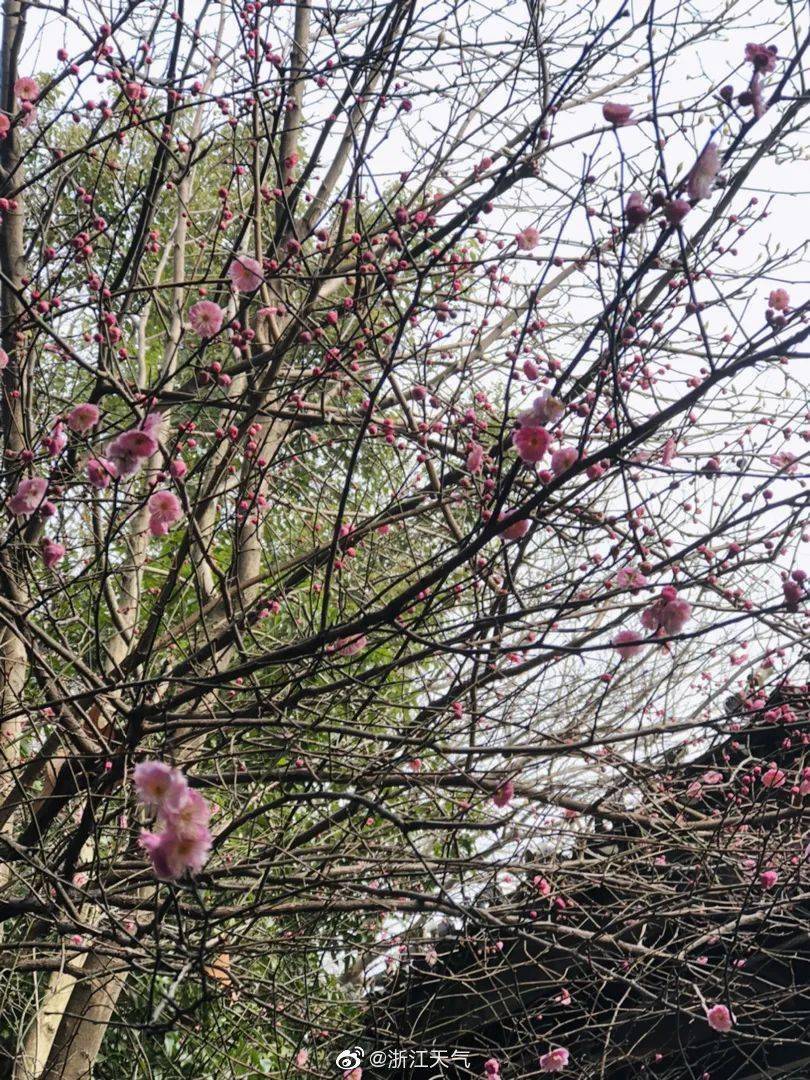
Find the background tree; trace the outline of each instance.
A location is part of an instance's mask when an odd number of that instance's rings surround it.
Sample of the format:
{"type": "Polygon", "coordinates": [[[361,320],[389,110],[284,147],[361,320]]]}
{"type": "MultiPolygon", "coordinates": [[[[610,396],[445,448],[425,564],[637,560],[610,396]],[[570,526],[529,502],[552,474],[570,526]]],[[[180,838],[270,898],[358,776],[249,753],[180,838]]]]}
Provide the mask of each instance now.
{"type": "Polygon", "coordinates": [[[801,1029],[805,747],[802,657],[808,588],[798,552],[807,530],[807,311],[802,274],[806,14],[786,5],[756,34],[757,5],[643,7],[371,3],[351,12],[326,4],[129,4],[56,13],[46,5],[6,0],[3,12],[0,229],[4,531],[0,549],[0,823],[4,1073],[20,1080],[136,1075],[333,1076],[344,1049],[360,1044],[369,1071],[373,1024],[407,1050],[436,1031],[409,1011],[422,992],[451,1004],[453,1037],[474,1033],[457,1075],[570,1071],[597,1077],[656,1063],[640,1011],[651,1004],[673,1077],[698,1061],[798,1066],[782,1049],[801,1029]],[[541,993],[576,967],[577,1024],[527,994],[526,962],[549,952],[541,993]],[[469,1023],[509,985],[494,1024],[469,1023]],[[742,960],[773,988],[756,1001],[742,960]]]}

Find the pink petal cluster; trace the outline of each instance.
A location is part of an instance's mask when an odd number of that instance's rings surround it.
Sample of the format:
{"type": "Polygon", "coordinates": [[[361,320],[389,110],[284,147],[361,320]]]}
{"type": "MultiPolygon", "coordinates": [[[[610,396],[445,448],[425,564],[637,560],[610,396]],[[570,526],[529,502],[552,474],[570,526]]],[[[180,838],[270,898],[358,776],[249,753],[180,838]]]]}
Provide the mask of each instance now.
{"type": "Polygon", "coordinates": [[[97,490],[104,490],[108,487],[112,480],[118,476],[118,471],[114,463],[104,458],[95,458],[88,461],[86,468],[89,483],[97,490]]]}
{"type": "Polygon", "coordinates": [[[694,202],[708,197],[712,190],[720,168],[720,156],[718,148],[714,142],[709,142],[699,156],[689,175],[687,182],[687,191],[690,199],[694,202]]]}
{"type": "Polygon", "coordinates": [[[95,404],[89,403],[80,403],[73,408],[69,414],[67,420],[68,427],[74,432],[80,434],[85,434],[98,424],[100,417],[100,410],[95,404]]]}
{"type": "Polygon", "coordinates": [[[64,449],[67,443],[67,435],[64,430],[64,427],[61,421],[57,421],[49,436],[43,438],[43,446],[47,453],[52,457],[58,457],[64,449]]]}
{"type": "Polygon", "coordinates": [[[725,1033],[731,1030],[734,1021],[731,1013],[727,1006],[721,1004],[717,1004],[707,1009],[706,1014],[708,1024],[713,1030],[725,1033]]]}
{"type": "Polygon", "coordinates": [[[781,451],[770,455],[769,460],[771,465],[788,475],[795,475],[799,468],[795,454],[788,451],[781,451]]]}
{"type": "Polygon", "coordinates": [[[189,322],[194,332],[204,339],[211,338],[219,332],[224,322],[225,312],[221,307],[212,301],[206,300],[201,300],[189,309],[189,322]]]}
{"type": "Polygon", "coordinates": [[[507,780],[504,784],[499,787],[493,795],[492,800],[497,807],[503,807],[509,804],[514,796],[515,791],[513,781],[507,780]]]}
{"type": "Polygon", "coordinates": [[[516,234],[516,241],[518,249],[522,251],[529,251],[535,248],[540,242],[541,236],[538,230],[533,227],[527,227],[516,234]]]}
{"type": "Polygon", "coordinates": [[[535,463],[541,460],[548,449],[551,439],[547,430],[539,425],[522,425],[512,434],[512,441],[522,461],[526,463],[535,463]]]}
{"type": "Polygon", "coordinates": [[[66,548],[62,544],[50,539],[44,539],[41,544],[41,550],[44,563],[47,569],[51,569],[60,562],[66,553],[66,548]]]}
{"type": "Polygon", "coordinates": [[[365,635],[359,634],[336,640],[334,647],[334,651],[343,656],[351,656],[356,654],[367,646],[368,641],[365,635]]]}
{"type": "Polygon", "coordinates": [[[632,192],[627,199],[625,206],[625,217],[630,228],[636,228],[644,223],[649,217],[651,212],[649,208],[645,203],[643,195],[639,192],[632,192]]]}
{"type": "Polygon", "coordinates": [[[570,1055],[568,1049],[560,1047],[550,1051],[540,1057],[539,1062],[541,1072],[550,1073],[556,1073],[561,1072],[568,1067],[570,1055]]]}
{"type": "Polygon", "coordinates": [[[557,423],[563,416],[565,412],[565,403],[559,399],[548,394],[536,396],[530,408],[518,415],[518,422],[523,426],[540,426],[557,423]]]}
{"type": "Polygon", "coordinates": [[[498,1060],[499,1059],[491,1058],[484,1063],[484,1071],[488,1080],[496,1080],[500,1075],[500,1064],[498,1060]]]}
{"type": "Polygon", "coordinates": [[[241,292],[253,292],[259,287],[263,280],[262,266],[256,259],[244,254],[238,254],[230,265],[228,272],[231,281],[236,289],[241,292]]]}
{"type": "Polygon", "coordinates": [[[166,490],[161,490],[153,493],[148,500],[148,508],[150,512],[149,527],[152,536],[157,537],[166,535],[173,524],[177,522],[182,515],[182,507],[178,498],[173,492],[166,490]]]}
{"type": "Polygon", "coordinates": [[[676,590],[671,586],[667,586],[662,591],[659,599],[641,614],[641,623],[645,628],[662,636],[673,636],[679,634],[691,616],[692,608],[688,601],[677,597],[676,590]]]}
{"type": "Polygon", "coordinates": [[[551,469],[555,476],[559,476],[570,469],[580,457],[576,447],[568,447],[561,447],[553,452],[551,458],[551,469]]]}
{"type": "Polygon", "coordinates": [[[210,807],[204,797],[188,787],[187,780],[180,771],[162,762],[151,760],[139,764],[134,770],[133,779],[140,802],[156,812],[160,831],[154,832],[142,831],[139,843],[150,857],[155,875],[162,880],[177,880],[185,871],[198,872],[206,863],[212,840],[209,827],[210,807]]]}
{"type": "Polygon", "coordinates": [[[470,446],[467,455],[466,462],[466,466],[469,471],[474,474],[479,473],[482,469],[485,455],[483,447],[478,442],[473,442],[470,446]]]}
{"type": "Polygon", "coordinates": [[[616,103],[605,103],[602,107],[602,114],[605,121],[616,127],[627,125],[633,112],[633,107],[624,104],[616,103]]]}
{"type": "Polygon", "coordinates": [[[745,59],[754,65],[755,71],[766,73],[770,73],[775,69],[778,52],[776,46],[767,46],[762,44],[748,43],[745,48],[745,59]]]}
{"type": "Polygon", "coordinates": [[[769,307],[776,311],[785,312],[789,308],[790,298],[788,292],[782,288],[778,288],[770,292],[768,302],[769,307]]]}
{"type": "Polygon", "coordinates": [[[768,789],[779,788],[785,785],[786,779],[785,773],[774,765],[771,765],[761,776],[761,782],[763,786],[768,789]]]}
{"type": "Polygon", "coordinates": [[[0,348],[0,371],[4,370],[7,366],[9,362],[9,357],[7,353],[4,349],[0,348]]]}
{"type": "Polygon", "coordinates": [[[627,629],[618,632],[614,637],[612,643],[622,659],[628,659],[638,654],[642,649],[644,644],[643,639],[637,632],[627,629]]]}
{"type": "Polygon", "coordinates": [[[38,99],[40,89],[38,84],[35,79],[29,76],[21,76],[14,82],[14,93],[16,98],[22,102],[33,102],[38,99]]]}
{"type": "Polygon", "coordinates": [[[7,501],[7,506],[13,514],[26,517],[31,515],[36,511],[41,508],[48,485],[46,478],[34,477],[21,480],[14,493],[7,501]]]}
{"type": "Polygon", "coordinates": [[[778,880],[778,872],[772,869],[768,869],[760,873],[759,878],[760,883],[763,889],[772,889],[778,880]]]}
{"type": "Polygon", "coordinates": [[[146,101],[149,95],[148,89],[142,84],[133,81],[126,83],[124,90],[128,99],[132,102],[146,101]]]}
{"type": "Polygon", "coordinates": [[[692,208],[691,204],[686,199],[676,198],[667,201],[664,205],[663,210],[664,217],[669,225],[673,227],[679,226],[692,208]]]}
{"type": "Polygon", "coordinates": [[[804,591],[800,582],[790,579],[783,583],[783,590],[785,605],[788,611],[794,612],[798,611],[803,597],[804,591]]]}
{"type": "MultiPolygon", "coordinates": [[[[521,539],[529,531],[532,521],[528,518],[521,518],[502,530],[501,536],[505,539],[511,541],[515,541],[521,539]]],[[[500,516],[508,516],[514,511],[507,511],[506,514],[500,516]]]]}
{"type": "Polygon", "coordinates": [[[130,429],[121,433],[107,446],[107,456],[114,466],[118,476],[130,476],[138,472],[144,463],[157,452],[161,416],[151,412],[146,418],[141,428],[130,429]]]}
{"type": "Polygon", "coordinates": [[[616,583],[618,587],[623,588],[639,589],[643,587],[647,584],[647,579],[641,571],[632,567],[622,567],[618,572],[616,576],[616,583]]]}

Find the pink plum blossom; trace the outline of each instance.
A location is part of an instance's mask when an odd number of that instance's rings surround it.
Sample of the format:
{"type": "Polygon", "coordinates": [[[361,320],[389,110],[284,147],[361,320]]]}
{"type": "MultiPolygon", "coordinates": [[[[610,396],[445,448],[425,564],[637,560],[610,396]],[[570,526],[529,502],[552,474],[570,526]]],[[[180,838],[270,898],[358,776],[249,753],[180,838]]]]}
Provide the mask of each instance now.
{"type": "Polygon", "coordinates": [[[758,878],[763,889],[772,889],[778,880],[778,874],[776,870],[768,869],[761,872],[758,878]]]}
{"type": "Polygon", "coordinates": [[[512,434],[512,441],[522,461],[526,463],[535,463],[541,460],[545,454],[551,441],[548,431],[543,427],[531,425],[522,425],[512,434]]]}
{"type": "Polygon", "coordinates": [[[9,361],[9,357],[7,353],[4,349],[0,348],[0,371],[4,370],[8,365],[9,361]]]}
{"type": "Polygon", "coordinates": [[[732,1029],[734,1021],[731,1013],[727,1006],[720,1004],[716,1004],[706,1010],[707,1022],[712,1029],[719,1032],[726,1033],[732,1029]]]}
{"type": "Polygon", "coordinates": [[[627,629],[618,632],[613,638],[612,643],[614,647],[620,655],[622,659],[628,659],[638,654],[644,648],[643,638],[637,632],[627,629]]]}
{"type": "MultiPolygon", "coordinates": [[[[528,518],[522,518],[513,522],[500,533],[505,540],[514,541],[521,539],[529,531],[532,521],[528,518]]],[[[509,511],[506,516],[510,515],[509,511]]]]}
{"type": "Polygon", "coordinates": [[[616,583],[618,587],[623,588],[639,589],[643,587],[647,584],[647,579],[641,571],[632,567],[623,567],[618,572],[616,576],[616,583]]]}
{"type": "Polygon", "coordinates": [[[150,857],[155,875],[159,879],[168,881],[178,879],[187,869],[193,873],[199,872],[206,863],[212,842],[211,832],[205,828],[198,828],[185,834],[177,832],[170,824],[165,830],[159,833],[143,831],[140,837],[140,844],[150,857]]]}
{"type": "Polygon", "coordinates": [[[238,291],[247,293],[253,292],[259,287],[263,280],[262,265],[254,258],[244,254],[239,254],[234,259],[229,268],[228,274],[233,284],[238,291]]]}
{"type": "Polygon", "coordinates": [[[104,458],[93,458],[88,461],[86,468],[89,483],[97,490],[105,490],[113,479],[117,477],[118,473],[114,463],[104,458]]]}
{"type": "Polygon", "coordinates": [[[795,454],[788,451],[780,451],[769,456],[769,463],[779,470],[789,475],[795,475],[799,468],[795,454]]]}
{"type": "Polygon", "coordinates": [[[518,422],[525,426],[542,426],[546,424],[555,424],[561,419],[565,412],[565,403],[559,399],[548,394],[536,396],[529,409],[521,413],[518,417],[518,422]]]}
{"type": "Polygon", "coordinates": [[[126,83],[124,90],[128,99],[132,102],[146,101],[149,95],[146,87],[139,83],[133,81],[126,83]]]}
{"type": "Polygon", "coordinates": [[[161,810],[162,819],[171,823],[175,830],[183,834],[202,828],[207,828],[210,822],[211,810],[209,803],[200,793],[187,787],[169,793],[164,800],[161,810]]]}
{"type": "Polygon", "coordinates": [[[633,112],[633,107],[624,104],[608,102],[602,105],[602,114],[605,121],[611,124],[615,127],[627,125],[630,120],[631,115],[633,112]]]}
{"type": "Polygon", "coordinates": [[[556,1073],[564,1071],[568,1066],[570,1054],[568,1049],[560,1047],[551,1050],[540,1057],[539,1062],[541,1072],[550,1073],[556,1073]]]}
{"type": "Polygon", "coordinates": [[[82,403],[75,406],[70,412],[67,419],[68,426],[74,433],[84,434],[90,431],[99,421],[101,413],[98,407],[92,403],[82,403]]]}
{"type": "Polygon", "coordinates": [[[785,773],[774,765],[771,765],[761,776],[760,780],[763,786],[768,789],[777,788],[784,786],[786,779],[785,773]]]}
{"type": "Polygon", "coordinates": [[[166,490],[155,491],[149,498],[147,504],[150,512],[149,527],[153,536],[157,537],[166,535],[171,527],[182,515],[182,507],[178,498],[173,492],[166,490]]]}
{"type": "Polygon", "coordinates": [[[156,832],[142,831],[139,842],[150,858],[155,875],[161,880],[176,880],[187,870],[198,872],[206,862],[212,841],[209,828],[210,808],[203,796],[189,788],[186,779],[179,770],[161,762],[152,760],[140,763],[134,770],[133,778],[140,802],[157,812],[161,831],[156,832]]]}
{"type": "Polygon", "coordinates": [[[16,98],[22,102],[35,102],[39,96],[40,88],[35,79],[29,76],[21,76],[14,82],[14,93],[16,98]]]}
{"type": "Polygon", "coordinates": [[[678,597],[675,589],[670,585],[663,589],[659,599],[642,613],[641,618],[642,625],[647,629],[660,634],[671,636],[679,634],[691,616],[692,608],[688,601],[678,597]]]}
{"type": "Polygon", "coordinates": [[[62,544],[50,539],[44,539],[41,544],[41,550],[44,563],[47,569],[51,569],[59,563],[66,554],[66,548],[62,544]]]}
{"type": "Polygon", "coordinates": [[[664,216],[668,224],[673,227],[679,226],[692,208],[689,202],[680,198],[676,198],[668,201],[664,204],[663,211],[664,216]]]}
{"type": "Polygon", "coordinates": [[[219,305],[209,300],[201,300],[189,309],[189,321],[192,328],[201,338],[206,339],[213,337],[221,330],[225,316],[225,312],[219,305]]]}
{"type": "Polygon", "coordinates": [[[133,771],[133,780],[140,802],[148,807],[159,809],[168,803],[177,804],[188,789],[186,778],[179,770],[163,762],[155,760],[148,760],[138,764],[133,771]]]}
{"type": "Polygon", "coordinates": [[[130,429],[118,435],[107,447],[107,456],[116,468],[118,476],[127,476],[134,475],[140,468],[158,449],[158,441],[149,431],[145,429],[130,429]]]}
{"type": "Polygon", "coordinates": [[[58,457],[64,449],[67,443],[67,435],[64,430],[64,427],[61,421],[57,421],[49,436],[43,439],[43,446],[51,457],[58,457]]]}
{"type": "Polygon", "coordinates": [[[478,473],[482,470],[485,455],[483,447],[478,442],[473,442],[468,451],[466,461],[466,466],[469,471],[474,474],[478,473]]]}
{"type": "Polygon", "coordinates": [[[14,515],[28,517],[41,507],[48,485],[48,481],[40,476],[21,480],[15,492],[7,501],[7,506],[14,515]]]}
{"type": "Polygon", "coordinates": [[[503,807],[509,804],[514,796],[514,783],[510,780],[508,780],[496,790],[492,798],[493,803],[498,807],[503,807]]]}
{"type": "Polygon", "coordinates": [[[361,634],[356,635],[343,638],[337,640],[334,645],[334,651],[344,656],[351,656],[356,654],[366,647],[368,643],[366,636],[361,634]]]}
{"type": "Polygon", "coordinates": [[[645,203],[643,195],[639,192],[632,192],[628,197],[625,206],[625,217],[630,228],[636,228],[643,224],[649,217],[651,212],[649,208],[645,203]]]}
{"type": "Polygon", "coordinates": [[[768,302],[769,307],[776,311],[783,312],[789,309],[790,298],[788,292],[783,288],[778,288],[771,291],[769,295],[768,302]]]}
{"type": "Polygon", "coordinates": [[[539,232],[536,228],[529,226],[516,234],[516,241],[518,249],[522,251],[529,251],[535,248],[539,244],[541,237],[539,232]]]}
{"type": "Polygon", "coordinates": [[[801,583],[791,578],[785,581],[782,585],[786,609],[793,612],[798,611],[804,595],[804,590],[801,583]]]}
{"type": "Polygon", "coordinates": [[[490,1058],[484,1064],[484,1071],[487,1077],[491,1080],[499,1076],[500,1066],[498,1059],[490,1058]]]}
{"type": "Polygon", "coordinates": [[[552,453],[551,460],[551,468],[555,476],[559,476],[570,469],[576,462],[579,457],[578,450],[574,447],[561,447],[552,453]]]}
{"type": "Polygon", "coordinates": [[[745,59],[754,65],[755,71],[766,73],[772,72],[775,68],[777,55],[778,55],[776,46],[767,46],[762,44],[748,43],[745,47],[745,59]]]}

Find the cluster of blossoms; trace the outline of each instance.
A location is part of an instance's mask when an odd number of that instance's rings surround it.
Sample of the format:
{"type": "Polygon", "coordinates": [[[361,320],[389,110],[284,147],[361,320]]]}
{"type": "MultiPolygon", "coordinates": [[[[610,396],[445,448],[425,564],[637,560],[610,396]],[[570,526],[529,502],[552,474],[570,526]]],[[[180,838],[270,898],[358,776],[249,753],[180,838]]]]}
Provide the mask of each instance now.
{"type": "Polygon", "coordinates": [[[141,831],[140,844],[149,856],[156,877],[167,881],[179,879],[185,871],[199,872],[207,860],[212,841],[209,825],[211,811],[207,800],[197,792],[189,788],[186,778],[179,770],[155,759],[136,765],[133,777],[139,800],[146,807],[156,813],[159,832],[141,831]]]}
{"type": "Polygon", "coordinates": [[[182,515],[182,508],[179,500],[175,494],[167,490],[160,490],[152,494],[148,501],[148,508],[150,512],[149,526],[151,534],[156,537],[166,535],[173,524],[177,522],[182,515]]]}
{"type": "Polygon", "coordinates": [[[115,476],[122,477],[133,476],[157,451],[162,419],[158,413],[150,413],[144,420],[142,427],[127,430],[118,435],[107,447],[107,459],[105,464],[113,468],[115,476]]]}
{"type": "MultiPolygon", "coordinates": [[[[159,449],[158,441],[162,419],[158,413],[150,413],[144,420],[142,427],[125,430],[107,445],[106,457],[91,457],[86,464],[87,479],[93,488],[102,492],[115,479],[134,475],[159,449]]],[[[43,477],[29,477],[21,480],[6,504],[11,513],[24,518],[37,514],[44,518],[52,516],[57,508],[45,497],[50,483],[43,477]]],[[[150,533],[156,537],[164,536],[182,515],[182,508],[177,495],[162,489],[153,493],[148,500],[150,533]]],[[[73,407],[66,419],[67,427],[78,436],[87,436],[100,421],[100,410],[95,404],[84,402],[73,407]]],[[[68,443],[62,419],[58,419],[49,435],[43,439],[43,446],[51,457],[58,457],[68,443]]],[[[51,569],[64,557],[66,550],[62,544],[47,538],[41,541],[42,558],[47,568],[51,569]]],[[[184,463],[177,461],[170,466],[171,475],[179,479],[185,472],[184,463]]]]}
{"type": "MultiPolygon", "coordinates": [[[[558,423],[565,411],[565,403],[550,395],[546,394],[536,397],[530,408],[518,416],[518,426],[512,435],[512,441],[522,461],[527,464],[535,464],[541,461],[550,447],[552,437],[546,426],[558,423]]],[[[556,476],[570,468],[578,458],[578,452],[572,447],[560,447],[551,454],[551,472],[556,476]]]]}
{"type": "MultiPolygon", "coordinates": [[[[676,589],[672,586],[666,586],[662,590],[659,598],[649,607],[643,611],[640,620],[643,627],[657,637],[670,637],[680,633],[692,614],[691,604],[683,598],[678,597],[676,589]]],[[[612,642],[622,659],[628,659],[638,654],[644,646],[644,638],[638,632],[627,629],[617,632],[612,642]]],[[[629,572],[618,584],[626,583],[636,587],[644,583],[643,575],[638,574],[637,578],[631,581],[629,572]]]]}
{"type": "Polygon", "coordinates": [[[7,501],[8,509],[17,516],[28,517],[38,511],[42,511],[46,504],[45,496],[48,488],[48,481],[41,477],[33,477],[21,480],[16,489],[7,501]]]}

